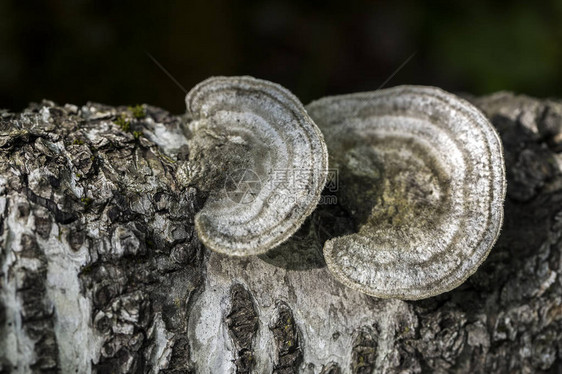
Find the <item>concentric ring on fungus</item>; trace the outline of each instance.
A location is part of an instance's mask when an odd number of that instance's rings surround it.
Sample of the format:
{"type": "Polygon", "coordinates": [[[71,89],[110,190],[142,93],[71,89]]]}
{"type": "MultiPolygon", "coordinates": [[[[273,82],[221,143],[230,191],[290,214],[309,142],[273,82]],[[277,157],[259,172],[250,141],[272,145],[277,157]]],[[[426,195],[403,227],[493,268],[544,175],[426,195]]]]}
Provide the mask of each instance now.
{"type": "Polygon", "coordinates": [[[340,169],[338,199],[353,218],[358,229],[357,233],[331,239],[324,245],[324,255],[329,269],[343,284],[371,295],[384,298],[421,299],[449,291],[465,281],[485,259],[499,234],[503,218],[503,203],[506,187],[502,145],[499,136],[483,114],[468,102],[437,88],[418,86],[400,86],[394,88],[370,92],[323,98],[308,105],[306,109],[324,133],[330,155],[331,166],[340,169]]]}
{"type": "Polygon", "coordinates": [[[249,77],[212,77],[194,87],[186,96],[187,110],[193,120],[189,124],[194,136],[189,140],[190,156],[187,167],[190,181],[209,194],[204,206],[195,218],[195,226],[201,241],[212,250],[234,256],[244,256],[261,254],[283,242],[298,229],[317,204],[326,181],[328,158],[323,136],[298,99],[282,86],[270,82],[249,77]]]}

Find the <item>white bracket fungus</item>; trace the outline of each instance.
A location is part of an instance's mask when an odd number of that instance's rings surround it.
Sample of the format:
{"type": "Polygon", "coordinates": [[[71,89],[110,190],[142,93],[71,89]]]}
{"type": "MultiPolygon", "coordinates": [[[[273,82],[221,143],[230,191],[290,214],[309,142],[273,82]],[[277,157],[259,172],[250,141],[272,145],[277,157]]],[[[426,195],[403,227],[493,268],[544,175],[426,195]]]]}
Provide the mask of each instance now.
{"type": "Polygon", "coordinates": [[[326,180],[328,161],[327,151],[322,134],[308,115],[299,100],[285,88],[270,82],[249,77],[213,77],[195,86],[186,96],[187,112],[193,118],[189,125],[193,135],[189,142],[190,156],[184,170],[189,183],[208,193],[208,197],[202,210],[196,215],[195,224],[200,240],[210,249],[229,255],[244,256],[263,253],[281,243],[291,236],[315,208],[326,180]]]}
{"type": "Polygon", "coordinates": [[[331,239],[324,245],[324,254],[329,270],[344,284],[368,294],[382,298],[422,299],[453,289],[465,281],[486,258],[499,233],[503,217],[503,203],[506,186],[502,147],[499,136],[483,114],[468,102],[436,88],[416,86],[401,86],[378,91],[324,98],[307,105],[308,112],[324,133],[330,154],[331,167],[340,169],[339,199],[354,219],[357,226],[357,233],[331,239]]]}

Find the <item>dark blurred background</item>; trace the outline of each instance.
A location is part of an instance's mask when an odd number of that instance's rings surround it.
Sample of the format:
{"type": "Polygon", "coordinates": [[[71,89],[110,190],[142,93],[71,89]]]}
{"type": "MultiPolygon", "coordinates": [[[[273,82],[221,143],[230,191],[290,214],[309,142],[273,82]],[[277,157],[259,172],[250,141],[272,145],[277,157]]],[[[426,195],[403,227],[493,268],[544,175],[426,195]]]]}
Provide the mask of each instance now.
{"type": "Polygon", "coordinates": [[[562,0],[553,0],[540,2],[520,1],[490,3],[482,0],[417,2],[413,1],[247,1],[207,0],[158,2],[136,1],[45,0],[41,1],[0,0],[0,107],[19,111],[29,102],[46,98],[61,103],[82,104],[89,100],[115,105],[154,104],[176,113],[184,112],[184,94],[144,53],[151,53],[188,90],[198,82],[212,75],[236,75],[247,74],[277,82],[290,89],[305,103],[325,95],[377,89],[414,51],[415,55],[386,85],[408,84],[435,85],[456,92],[461,91],[479,95],[499,90],[510,90],[536,96],[562,96],[562,0]]]}

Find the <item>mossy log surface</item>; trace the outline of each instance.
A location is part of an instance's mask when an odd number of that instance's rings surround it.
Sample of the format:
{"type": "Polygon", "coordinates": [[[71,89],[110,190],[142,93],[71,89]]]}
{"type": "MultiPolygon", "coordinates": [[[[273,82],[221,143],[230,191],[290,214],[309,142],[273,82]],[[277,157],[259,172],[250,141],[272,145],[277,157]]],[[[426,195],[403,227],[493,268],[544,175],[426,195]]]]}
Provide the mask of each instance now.
{"type": "Polygon", "coordinates": [[[287,244],[260,257],[232,258],[210,252],[201,245],[193,228],[194,216],[205,200],[197,190],[180,185],[175,173],[188,156],[186,118],[149,106],[130,108],[95,104],[58,106],[49,101],[32,105],[21,113],[0,112],[0,373],[36,372],[71,373],[322,373],[517,372],[562,372],[562,152],[562,101],[540,100],[503,92],[470,100],[482,109],[500,133],[504,145],[508,183],[504,226],[499,240],[480,269],[461,286],[445,294],[415,302],[372,298],[338,284],[328,272],[319,251],[323,240],[350,230],[349,220],[337,206],[321,206],[287,244]]]}

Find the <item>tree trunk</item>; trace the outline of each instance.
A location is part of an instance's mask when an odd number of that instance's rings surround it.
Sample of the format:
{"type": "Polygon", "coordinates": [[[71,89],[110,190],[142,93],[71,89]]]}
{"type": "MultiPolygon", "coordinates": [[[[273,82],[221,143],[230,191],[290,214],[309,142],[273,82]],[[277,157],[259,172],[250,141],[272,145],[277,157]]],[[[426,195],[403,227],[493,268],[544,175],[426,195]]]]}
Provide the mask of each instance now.
{"type": "Polygon", "coordinates": [[[126,373],[273,373],[562,372],[562,154],[562,101],[542,101],[503,92],[486,97],[472,99],[489,117],[503,138],[508,180],[504,227],[499,241],[477,273],[457,289],[436,297],[416,302],[376,299],[346,288],[331,277],[318,250],[323,240],[346,227],[336,207],[318,209],[293,239],[301,250],[289,254],[287,245],[260,257],[231,258],[209,252],[199,242],[192,223],[204,200],[195,189],[180,186],[175,178],[178,165],[188,156],[184,119],[151,106],[128,108],[90,104],[80,107],[43,102],[17,114],[0,111],[0,372],[126,373]]]}

